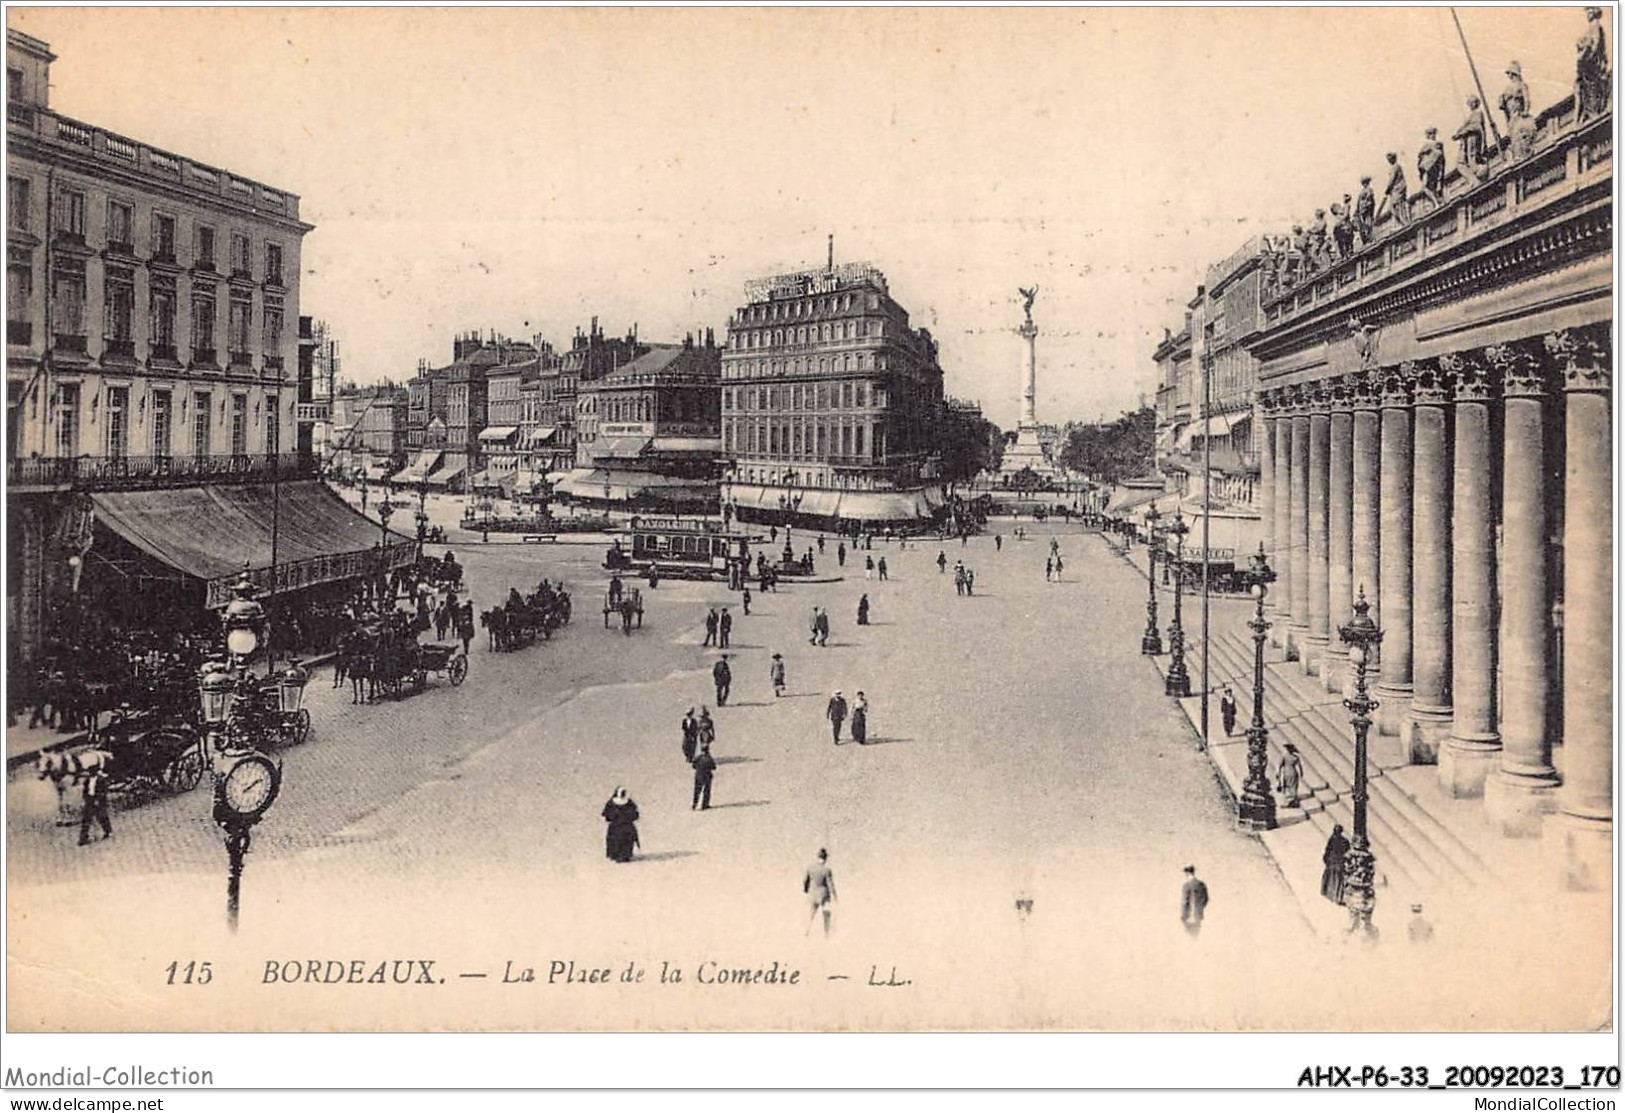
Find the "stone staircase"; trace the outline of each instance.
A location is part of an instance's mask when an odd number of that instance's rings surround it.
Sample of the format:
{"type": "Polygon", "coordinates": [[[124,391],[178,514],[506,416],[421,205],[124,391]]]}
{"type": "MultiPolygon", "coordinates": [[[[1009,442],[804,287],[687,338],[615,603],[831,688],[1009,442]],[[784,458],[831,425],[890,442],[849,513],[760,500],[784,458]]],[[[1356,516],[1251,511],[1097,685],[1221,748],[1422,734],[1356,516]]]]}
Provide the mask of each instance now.
{"type": "MultiPolygon", "coordinates": [[[[1368,830],[1378,865],[1378,891],[1386,887],[1408,902],[1435,898],[1458,899],[1467,893],[1503,886],[1488,861],[1430,809],[1438,800],[1425,801],[1402,785],[1396,775],[1408,769],[1392,739],[1379,739],[1373,727],[1368,782],[1368,830]]],[[[1339,692],[1329,694],[1320,678],[1301,675],[1297,662],[1270,661],[1267,655],[1264,673],[1265,721],[1270,733],[1270,770],[1272,778],[1288,742],[1297,746],[1305,770],[1299,808],[1278,807],[1279,826],[1308,823],[1328,837],[1335,822],[1352,834],[1353,732],[1339,692]]],[[[1253,647],[1251,634],[1214,632],[1208,669],[1214,685],[1229,683],[1242,706],[1241,727],[1250,720],[1253,679],[1253,647]]]]}

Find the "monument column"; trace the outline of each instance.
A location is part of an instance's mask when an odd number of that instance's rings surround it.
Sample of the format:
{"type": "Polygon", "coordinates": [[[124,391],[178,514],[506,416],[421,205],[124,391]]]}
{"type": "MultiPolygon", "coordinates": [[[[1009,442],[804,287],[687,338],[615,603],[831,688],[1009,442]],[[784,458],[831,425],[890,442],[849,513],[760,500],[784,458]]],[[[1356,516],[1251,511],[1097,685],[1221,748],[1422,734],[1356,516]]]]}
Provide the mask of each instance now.
{"type": "Polygon", "coordinates": [[[1349,381],[1343,380],[1332,384],[1328,478],[1328,641],[1322,659],[1321,676],[1327,692],[1339,691],[1345,682],[1349,650],[1334,633],[1336,625],[1349,620],[1353,613],[1353,432],[1352,387],[1349,381]]]}
{"type": "Polygon", "coordinates": [[[1606,332],[1601,329],[1560,331],[1545,340],[1563,371],[1565,395],[1564,621],[1565,631],[1563,673],[1564,768],[1558,813],[1548,823],[1563,883],[1569,888],[1606,890],[1612,882],[1612,707],[1613,655],[1612,600],[1611,351],[1606,332]]]}
{"type": "Polygon", "coordinates": [[[1439,779],[1446,792],[1457,798],[1482,796],[1486,777],[1498,762],[1501,745],[1496,708],[1496,578],[1495,517],[1492,496],[1494,465],[1491,455],[1490,405],[1496,391],[1491,366],[1480,352],[1441,358],[1450,373],[1455,401],[1451,602],[1452,628],[1451,731],[1439,755],[1439,779]]]}
{"type": "Polygon", "coordinates": [[[1415,384],[1414,428],[1413,573],[1414,578],[1413,693],[1408,734],[1409,761],[1420,764],[1436,764],[1439,746],[1449,729],[1452,716],[1451,695],[1451,467],[1446,407],[1450,400],[1449,375],[1432,363],[1419,364],[1415,384]]]}
{"type": "Polygon", "coordinates": [[[1499,372],[1504,403],[1503,523],[1499,665],[1502,693],[1500,726],[1502,742],[1499,765],[1484,784],[1485,810],[1493,825],[1507,836],[1530,837],[1540,834],[1543,814],[1555,807],[1558,779],[1552,764],[1552,742],[1547,731],[1552,679],[1550,578],[1548,572],[1547,463],[1545,437],[1546,374],[1540,359],[1525,346],[1506,345],[1488,351],[1499,372]]]}
{"type": "Polygon", "coordinates": [[[1291,617],[1288,628],[1288,658],[1303,660],[1309,629],[1309,493],[1308,489],[1310,420],[1303,389],[1299,388],[1292,418],[1290,467],[1291,508],[1290,557],[1291,617]]]}
{"type": "Polygon", "coordinates": [[[1270,633],[1273,645],[1283,649],[1288,660],[1293,656],[1290,646],[1289,627],[1292,620],[1292,532],[1291,451],[1293,412],[1290,395],[1283,389],[1275,392],[1277,417],[1274,425],[1274,534],[1276,550],[1272,564],[1277,574],[1277,585],[1271,594],[1275,601],[1276,617],[1270,633]]]}
{"type": "Polygon", "coordinates": [[[1303,673],[1319,676],[1329,639],[1328,584],[1328,509],[1330,394],[1324,386],[1317,384],[1312,395],[1308,434],[1307,525],[1307,605],[1308,625],[1305,649],[1300,660],[1303,673]]]}
{"type": "MultiPolygon", "coordinates": [[[[1385,631],[1380,676],[1376,691],[1379,702],[1377,721],[1380,734],[1398,738],[1407,719],[1413,690],[1412,500],[1413,496],[1412,364],[1389,369],[1382,379],[1380,388],[1381,408],[1379,497],[1380,537],[1378,553],[1382,624],[1385,631]]],[[[1409,745],[1402,746],[1402,756],[1408,758],[1409,745]]]]}

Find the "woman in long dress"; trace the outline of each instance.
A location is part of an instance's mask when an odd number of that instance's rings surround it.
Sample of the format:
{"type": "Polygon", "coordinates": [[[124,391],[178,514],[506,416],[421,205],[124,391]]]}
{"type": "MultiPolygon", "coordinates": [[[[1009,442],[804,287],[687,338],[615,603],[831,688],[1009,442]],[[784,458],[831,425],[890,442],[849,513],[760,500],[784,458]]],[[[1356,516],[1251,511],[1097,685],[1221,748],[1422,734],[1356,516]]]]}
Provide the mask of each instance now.
{"type": "Polygon", "coordinates": [[[611,860],[624,863],[632,860],[634,849],[638,844],[638,834],[636,824],[639,814],[636,804],[622,787],[617,787],[601,813],[608,825],[606,835],[606,855],[611,860]]]}
{"type": "Polygon", "coordinates": [[[1277,772],[1277,791],[1285,806],[1296,807],[1300,804],[1301,781],[1303,769],[1302,759],[1295,745],[1287,744],[1277,772]]]}
{"type": "Polygon", "coordinates": [[[869,706],[864,693],[859,691],[854,702],[850,724],[852,737],[860,746],[867,743],[867,717],[869,706]]]}
{"type": "Polygon", "coordinates": [[[1322,896],[1336,904],[1344,904],[1346,856],[1350,847],[1349,841],[1343,834],[1342,825],[1335,825],[1323,852],[1323,871],[1321,887],[1322,896]]]}

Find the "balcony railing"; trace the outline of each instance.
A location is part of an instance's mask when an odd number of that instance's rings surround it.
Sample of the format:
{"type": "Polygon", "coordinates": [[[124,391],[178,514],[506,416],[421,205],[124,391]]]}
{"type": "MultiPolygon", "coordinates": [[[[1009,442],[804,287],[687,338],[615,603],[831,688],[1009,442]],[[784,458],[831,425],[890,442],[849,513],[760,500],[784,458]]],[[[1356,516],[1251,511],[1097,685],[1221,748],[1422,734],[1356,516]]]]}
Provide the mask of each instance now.
{"type": "Polygon", "coordinates": [[[32,127],[34,123],[34,110],[29,106],[18,103],[9,103],[7,107],[8,122],[20,124],[26,127],[32,127]]]}
{"type": "Polygon", "coordinates": [[[14,458],[8,461],[7,480],[11,485],[65,487],[83,490],[106,490],[190,486],[214,482],[249,483],[311,477],[317,473],[315,460],[293,452],[275,456],[259,455],[213,455],[198,457],[159,456],[14,458]]]}

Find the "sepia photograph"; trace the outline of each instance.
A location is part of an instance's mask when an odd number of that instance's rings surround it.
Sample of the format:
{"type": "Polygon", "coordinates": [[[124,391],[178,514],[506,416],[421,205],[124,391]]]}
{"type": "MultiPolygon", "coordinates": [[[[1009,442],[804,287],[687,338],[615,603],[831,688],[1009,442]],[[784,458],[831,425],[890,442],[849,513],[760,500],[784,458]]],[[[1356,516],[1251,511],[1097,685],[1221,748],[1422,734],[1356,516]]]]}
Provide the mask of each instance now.
{"type": "MultiPolygon", "coordinates": [[[[702,1033],[1609,1034],[1615,1024],[1612,7],[890,8],[55,7],[7,6],[5,1031],[11,1035],[237,1033],[702,1033]]],[[[1405,1086],[1619,1087],[1617,1045],[1609,1058],[1416,1058],[1405,1086]]],[[[205,1065],[67,1069],[40,1055],[8,1061],[7,1087],[213,1087],[205,1065]]],[[[1250,1084],[1302,1086],[1300,1052],[1250,1084]]],[[[266,1063],[251,1085],[296,1084],[266,1063]]]]}

